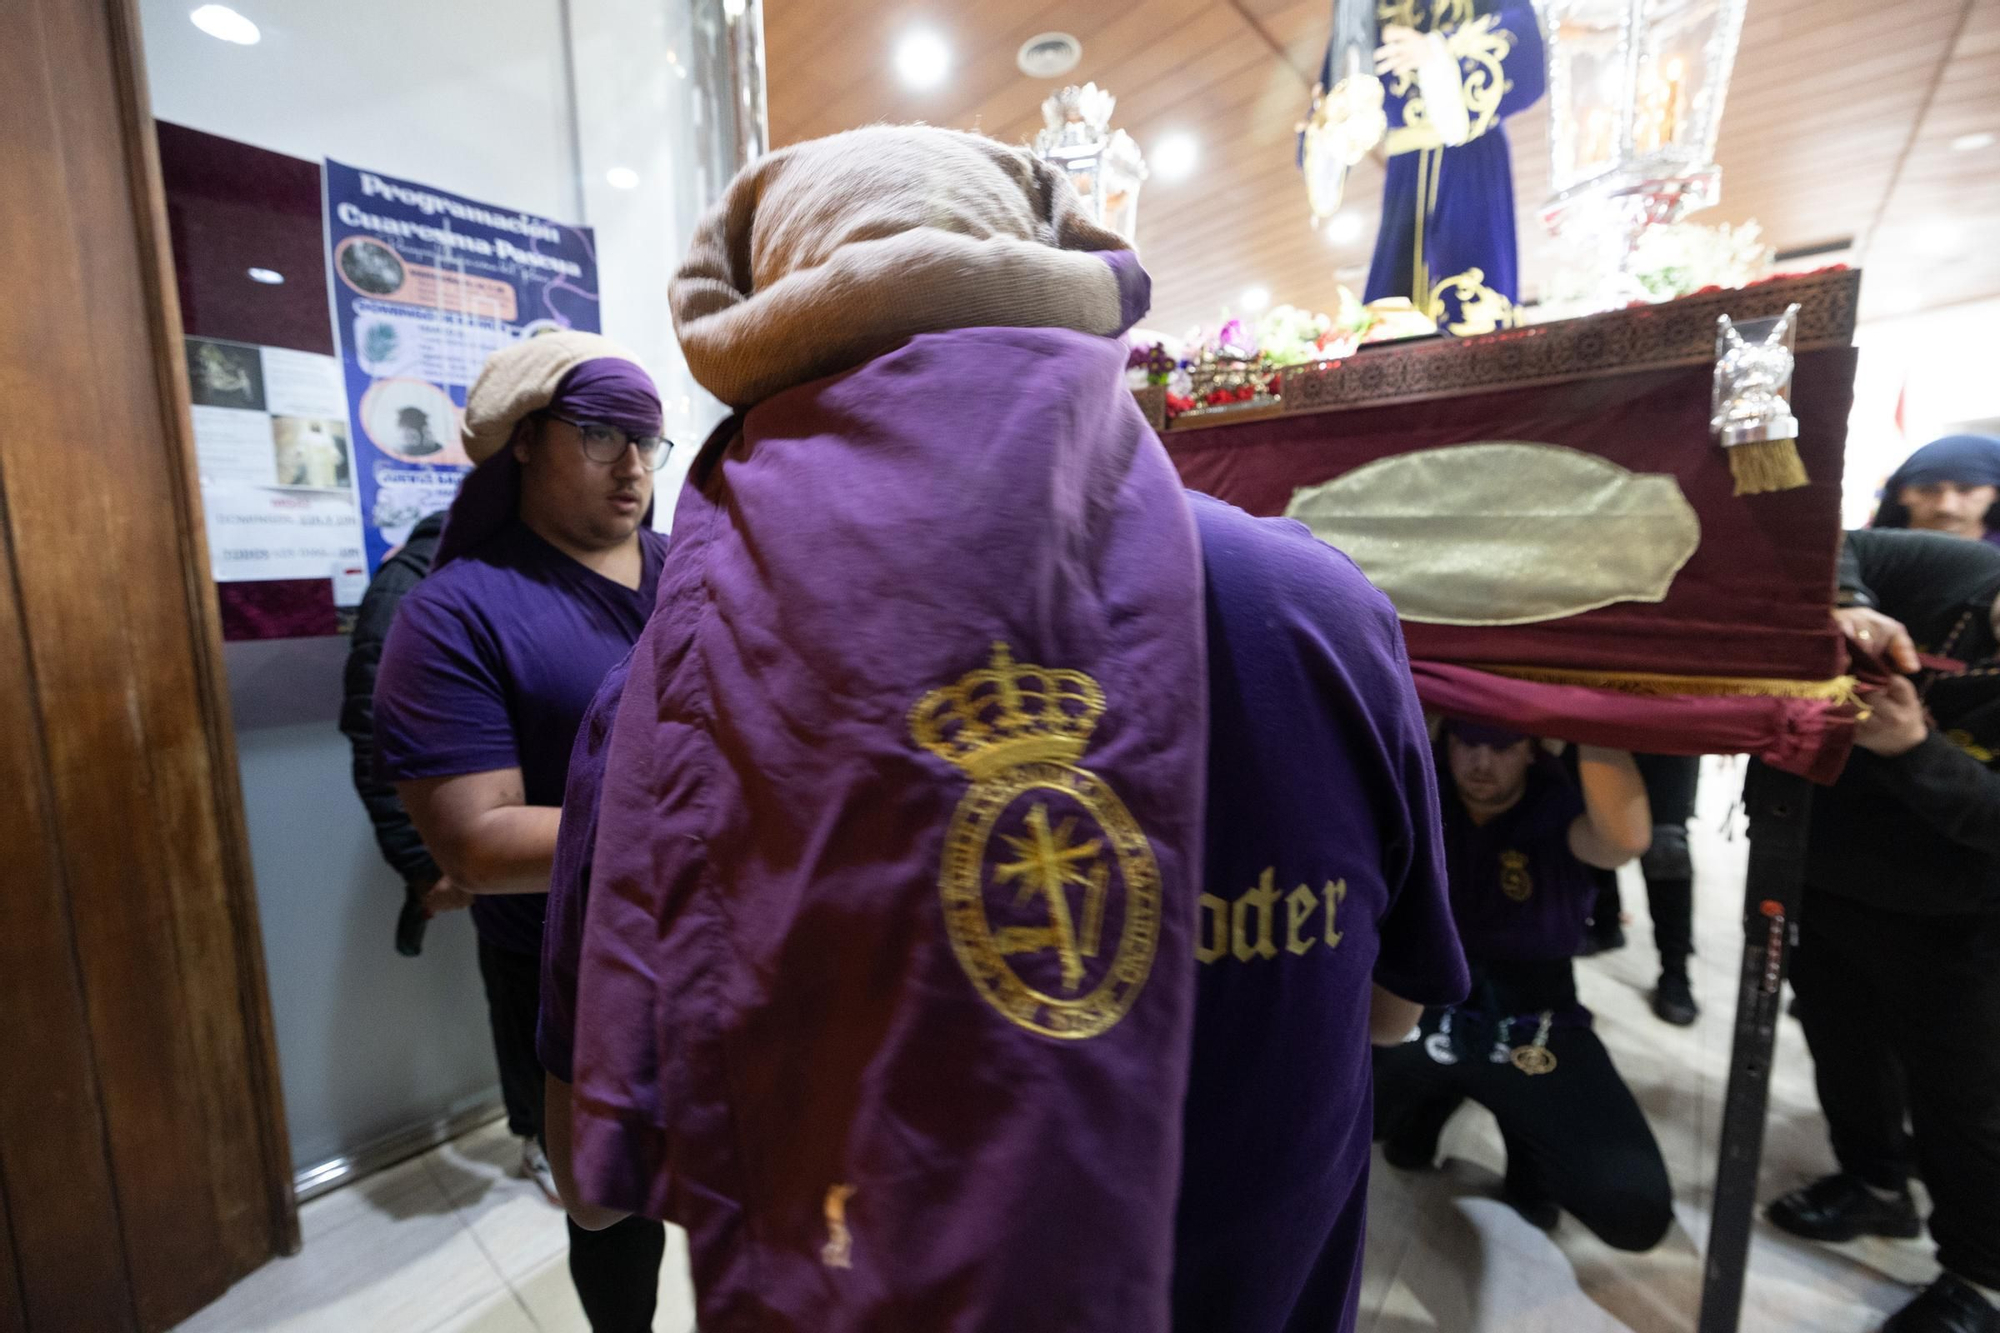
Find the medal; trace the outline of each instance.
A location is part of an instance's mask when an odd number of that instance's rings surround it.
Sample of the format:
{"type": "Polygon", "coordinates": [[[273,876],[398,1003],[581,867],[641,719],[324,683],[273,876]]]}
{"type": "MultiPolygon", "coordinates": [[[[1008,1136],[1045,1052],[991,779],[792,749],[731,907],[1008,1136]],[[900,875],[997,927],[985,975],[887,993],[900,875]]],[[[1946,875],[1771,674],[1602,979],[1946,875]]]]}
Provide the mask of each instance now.
{"type": "Polygon", "coordinates": [[[1545,1074],[1554,1070],[1557,1064],[1556,1057],[1543,1046],[1523,1046],[1512,1049],[1511,1062],[1525,1074],[1532,1076],[1545,1074]]]}
{"type": "Polygon", "coordinates": [[[1508,1056],[1514,1066],[1529,1077],[1551,1073],[1557,1066],[1557,1059],[1547,1048],[1547,1042],[1552,1023],[1553,1012],[1546,1010],[1540,1015],[1539,1026],[1533,1041],[1529,1044],[1513,1048],[1508,1056]]]}

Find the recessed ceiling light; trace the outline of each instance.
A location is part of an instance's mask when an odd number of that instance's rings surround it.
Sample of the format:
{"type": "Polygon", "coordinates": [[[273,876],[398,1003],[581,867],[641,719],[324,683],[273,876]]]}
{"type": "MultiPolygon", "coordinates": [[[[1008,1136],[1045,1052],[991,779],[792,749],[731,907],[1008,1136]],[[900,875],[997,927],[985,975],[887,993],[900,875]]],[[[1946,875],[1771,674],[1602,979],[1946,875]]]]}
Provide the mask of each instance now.
{"type": "Polygon", "coordinates": [[[1953,151],[1962,152],[1976,151],[1994,145],[1996,141],[1996,133],[1983,131],[1969,133],[1957,136],[1951,141],[1950,146],[1953,151]]]}
{"type": "Polygon", "coordinates": [[[203,32],[222,41],[248,46],[259,42],[261,35],[256,24],[232,8],[219,4],[205,4],[191,11],[190,17],[195,26],[203,32]]]}
{"type": "Polygon", "coordinates": [[[624,166],[614,166],[606,172],[606,182],[614,188],[622,190],[636,189],[640,182],[640,176],[634,169],[624,166]]]}
{"type": "Polygon", "coordinates": [[[1246,312],[1252,314],[1262,313],[1269,305],[1271,298],[1268,289],[1262,286],[1253,286],[1246,289],[1241,295],[1240,302],[1246,312]]]}
{"type": "Polygon", "coordinates": [[[1162,138],[1155,144],[1150,162],[1151,176],[1161,180],[1175,180],[1184,178],[1192,173],[1199,159],[1199,147],[1193,136],[1185,133],[1175,133],[1162,138]]]}
{"type": "Polygon", "coordinates": [[[1330,242],[1336,245],[1347,245],[1359,240],[1365,232],[1367,223],[1365,218],[1356,210],[1347,210],[1335,214],[1326,225],[1326,233],[1330,242]]]}
{"type": "Polygon", "coordinates": [[[247,274],[253,281],[268,285],[280,285],[284,283],[285,279],[282,273],[272,269],[263,267],[252,267],[247,270],[247,274]]]}
{"type": "Polygon", "coordinates": [[[1069,33],[1047,32],[1028,39],[1017,52],[1017,67],[1027,76],[1046,79],[1059,77],[1071,71],[1079,63],[1082,52],[1081,42],[1069,33]]]}
{"type": "Polygon", "coordinates": [[[894,59],[899,74],[907,85],[919,89],[930,88],[942,82],[951,68],[951,53],[944,41],[933,32],[917,31],[906,35],[897,46],[894,59]]]}

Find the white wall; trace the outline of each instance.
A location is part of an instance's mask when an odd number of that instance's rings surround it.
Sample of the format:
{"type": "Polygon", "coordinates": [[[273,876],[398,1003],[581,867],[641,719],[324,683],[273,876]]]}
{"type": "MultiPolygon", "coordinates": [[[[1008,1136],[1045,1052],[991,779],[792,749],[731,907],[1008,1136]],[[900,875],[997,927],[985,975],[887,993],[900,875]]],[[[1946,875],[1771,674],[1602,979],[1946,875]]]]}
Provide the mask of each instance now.
{"type": "Polygon", "coordinates": [[[1996,368],[1996,347],[2000,347],[2000,300],[1982,300],[1899,318],[1864,322],[1855,332],[1860,353],[1854,412],[1850,421],[1843,514],[1849,526],[1862,525],[1873,511],[1882,482],[1908,454],[1925,443],[1973,423],[2000,420],[2000,368],[1996,368]],[[1895,419],[1899,395],[1903,404],[1904,430],[1898,433],[1895,419]]]}

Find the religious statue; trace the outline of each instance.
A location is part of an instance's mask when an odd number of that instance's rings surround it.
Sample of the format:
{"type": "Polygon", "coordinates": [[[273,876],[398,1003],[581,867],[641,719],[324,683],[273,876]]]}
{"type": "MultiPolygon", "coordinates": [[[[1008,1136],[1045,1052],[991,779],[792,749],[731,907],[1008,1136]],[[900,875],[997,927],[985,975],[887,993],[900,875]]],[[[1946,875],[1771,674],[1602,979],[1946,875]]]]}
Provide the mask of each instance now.
{"type": "MultiPolygon", "coordinates": [[[[1512,325],[1518,292],[1518,260],[1510,159],[1501,121],[1540,100],[1545,84],[1544,48],[1536,13],[1527,0],[1340,0],[1309,127],[1351,154],[1353,135],[1331,133],[1349,106],[1371,121],[1387,116],[1382,142],[1388,158],[1382,215],[1366,291],[1367,301],[1403,296],[1452,334],[1470,335],[1512,325]],[[1380,40],[1372,55],[1372,76],[1354,46],[1361,40],[1380,40]],[[1379,76],[1382,84],[1381,112],[1375,112],[1373,91],[1357,89],[1379,76]],[[1374,14],[1348,12],[1372,4],[1374,14]]],[[[1327,170],[1315,172],[1309,143],[1306,164],[1309,180],[1326,178],[1327,170]]]]}

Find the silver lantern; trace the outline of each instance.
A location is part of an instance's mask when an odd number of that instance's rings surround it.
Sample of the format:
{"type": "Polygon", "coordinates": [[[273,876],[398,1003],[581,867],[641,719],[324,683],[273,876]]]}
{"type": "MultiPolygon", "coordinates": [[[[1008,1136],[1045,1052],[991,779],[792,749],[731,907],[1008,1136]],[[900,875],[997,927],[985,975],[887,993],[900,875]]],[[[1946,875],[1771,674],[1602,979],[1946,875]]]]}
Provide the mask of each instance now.
{"type": "Polygon", "coordinates": [[[1538,0],[1547,46],[1552,194],[1542,214],[1551,231],[1583,252],[1595,252],[1609,278],[1600,292],[1602,305],[1620,304],[1636,295],[1625,264],[1645,227],[1674,222],[1719,200],[1720,170],[1714,160],[1715,145],[1747,0],[1538,0]]]}
{"type": "Polygon", "coordinates": [[[1148,174],[1139,146],[1122,130],[1111,130],[1109,124],[1116,99],[1092,83],[1064,88],[1041,103],[1045,127],[1037,134],[1034,152],[1068,174],[1093,218],[1134,243],[1139,191],[1148,174]]]}

